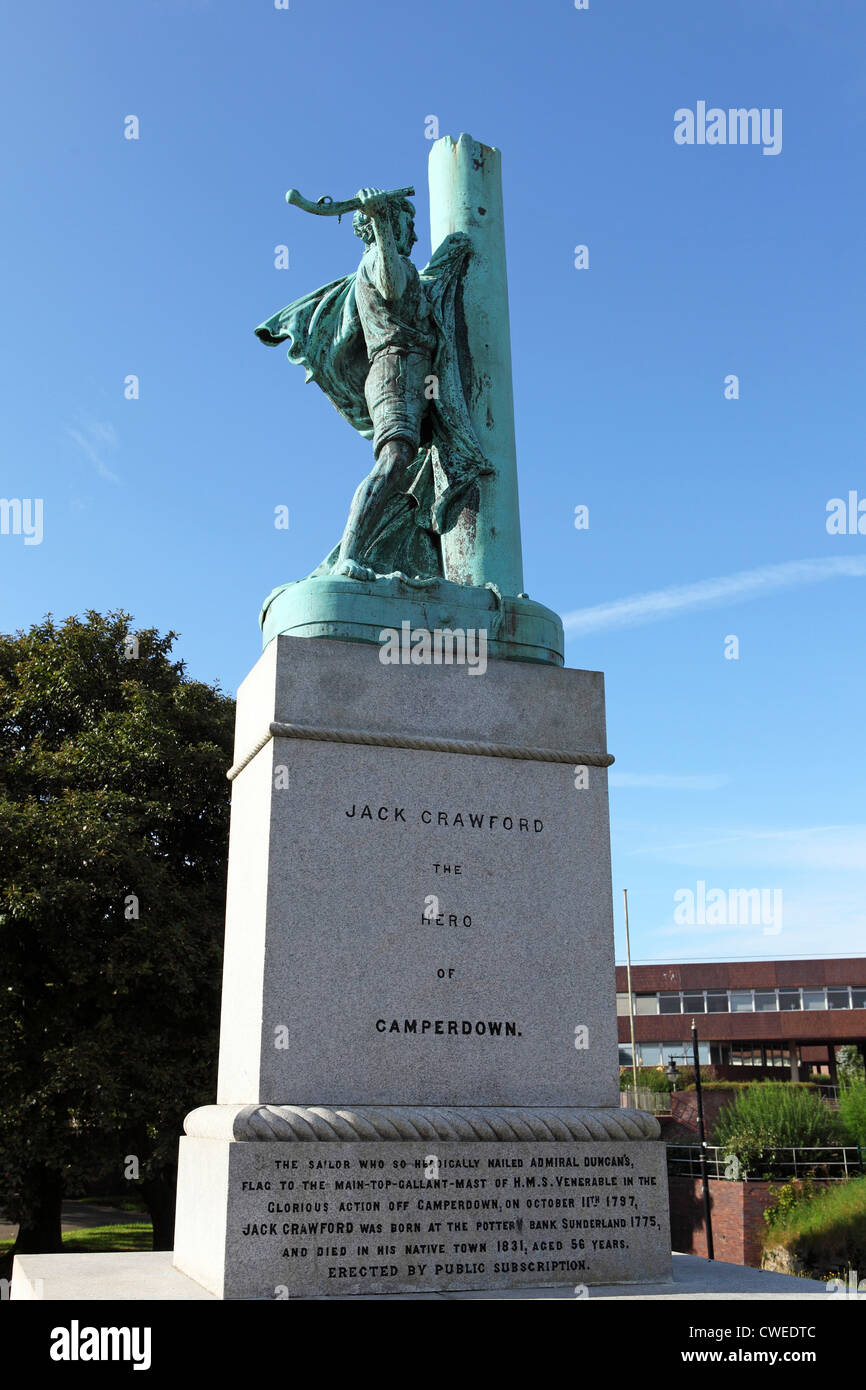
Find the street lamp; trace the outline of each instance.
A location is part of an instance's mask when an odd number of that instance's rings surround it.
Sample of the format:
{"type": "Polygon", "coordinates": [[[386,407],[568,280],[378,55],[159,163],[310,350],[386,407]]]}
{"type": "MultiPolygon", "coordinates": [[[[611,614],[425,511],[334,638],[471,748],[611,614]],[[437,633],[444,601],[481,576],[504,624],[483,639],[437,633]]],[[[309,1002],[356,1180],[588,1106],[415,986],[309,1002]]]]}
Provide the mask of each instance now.
{"type": "Polygon", "coordinates": [[[700,1157],[708,1259],[714,1260],[714,1248],[708,1179],[702,1088],[701,1083],[697,1027],[694,1018],[691,1023],[692,1048],[696,1090],[698,1130],[700,1146],[700,1157]]]}
{"type": "Polygon", "coordinates": [[[679,1070],[676,1064],[675,1060],[671,1059],[666,1070],[666,1074],[672,1085],[672,1091],[676,1092],[676,1086],[679,1075],[679,1070]]]}

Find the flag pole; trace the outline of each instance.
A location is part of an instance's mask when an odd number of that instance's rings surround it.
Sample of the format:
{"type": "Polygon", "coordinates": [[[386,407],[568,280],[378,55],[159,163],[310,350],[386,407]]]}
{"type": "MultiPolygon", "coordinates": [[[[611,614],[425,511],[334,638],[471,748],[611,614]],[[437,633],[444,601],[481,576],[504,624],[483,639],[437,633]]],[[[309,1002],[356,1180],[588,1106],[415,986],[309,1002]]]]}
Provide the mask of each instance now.
{"type": "Polygon", "coordinates": [[[634,1017],[631,971],[629,925],[627,889],[623,889],[625,925],[628,1003],[632,1057],[632,1068],[634,1103],[637,1106],[637,1066],[635,1040],[634,1017]]]}

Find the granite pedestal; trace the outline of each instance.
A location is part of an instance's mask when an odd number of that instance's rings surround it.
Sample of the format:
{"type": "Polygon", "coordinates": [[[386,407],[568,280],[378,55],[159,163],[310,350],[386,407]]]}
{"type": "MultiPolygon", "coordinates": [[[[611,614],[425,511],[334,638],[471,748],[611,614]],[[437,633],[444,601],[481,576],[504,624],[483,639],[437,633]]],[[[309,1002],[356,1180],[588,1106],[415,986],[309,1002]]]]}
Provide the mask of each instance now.
{"type": "Polygon", "coordinates": [[[663,1150],[653,1116],[619,1109],[603,684],[601,674],[495,659],[481,675],[457,665],[386,665],[370,644],[278,636],[241,687],[238,700],[217,1105],[192,1112],[181,1144],[175,1265],[220,1298],[259,1298],[663,1281],[670,1276],[670,1246],[663,1150]]]}

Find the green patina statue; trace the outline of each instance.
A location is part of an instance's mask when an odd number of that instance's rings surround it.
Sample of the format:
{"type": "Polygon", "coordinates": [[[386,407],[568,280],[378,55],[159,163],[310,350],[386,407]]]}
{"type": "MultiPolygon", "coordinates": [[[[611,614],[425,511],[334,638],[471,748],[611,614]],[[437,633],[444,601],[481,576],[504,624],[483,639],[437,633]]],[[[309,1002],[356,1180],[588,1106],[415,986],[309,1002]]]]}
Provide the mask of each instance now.
{"type": "Polygon", "coordinates": [[[459,358],[456,295],[472,242],[461,232],[446,237],[420,275],[409,255],[416,240],[413,205],[403,195],[365,187],[347,204],[313,204],[313,211],[354,208],[353,229],[366,246],[357,271],[295,301],[255,330],[261,341],[272,346],[290,340],[289,360],[305,367],[307,381],[314,381],[358,432],[373,442],[374,467],[355,492],[342,540],[309,577],[332,574],[363,581],[396,574],[412,579],[445,578],[441,539],[462,511],[469,492],[482,474],[493,472],[476,437],[465,399],[459,358]]]}
{"type": "Polygon", "coordinates": [[[500,162],[499,151],[463,135],[435,141],[429,157],[432,257],[420,273],[409,256],[416,237],[411,187],[385,191],[368,187],[341,204],[324,197],[313,204],[291,189],[286,201],[320,217],[353,213],[353,230],[365,245],[358,270],[298,299],[255,329],[264,344],[289,343],[288,360],[301,365],[353,428],[373,443],[373,469],[357,488],[340,542],[308,577],[278,586],[266,600],[260,618],[265,646],[280,634],[380,643],[383,628],[486,630],[490,657],[563,664],[563,632],[558,616],[523,593],[500,162]]]}

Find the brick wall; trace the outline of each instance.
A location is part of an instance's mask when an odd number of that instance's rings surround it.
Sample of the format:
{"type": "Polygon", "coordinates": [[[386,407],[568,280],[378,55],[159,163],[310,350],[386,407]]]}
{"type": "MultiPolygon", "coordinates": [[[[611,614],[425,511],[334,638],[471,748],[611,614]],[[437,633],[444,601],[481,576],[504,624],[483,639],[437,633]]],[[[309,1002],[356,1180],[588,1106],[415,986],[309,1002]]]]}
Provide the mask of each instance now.
{"type": "MultiPolygon", "coordinates": [[[[697,1091],[679,1091],[671,1094],[671,1116],[674,1123],[694,1133],[696,1143],[698,1132],[697,1103],[697,1091]]],[[[705,1132],[708,1143],[709,1142],[719,1111],[736,1096],[735,1090],[702,1091],[705,1132]]]]}
{"type": "MultiPolygon", "coordinates": [[[[658,1116],[661,1129],[661,1139],[667,1144],[698,1144],[697,1101],[696,1092],[673,1092],[670,1097],[671,1114],[658,1116]]],[[[706,1139],[710,1142],[713,1127],[722,1106],[730,1101],[736,1093],[728,1090],[703,1092],[706,1139]]]]}
{"type": "MultiPolygon", "coordinates": [[[[738,1182],[710,1178],[709,1184],[715,1258],[723,1262],[760,1267],[762,1250],[762,1235],[766,1228],[762,1214],[772,1200],[769,1192],[770,1184],[764,1181],[738,1182]]],[[[677,1178],[669,1180],[672,1248],[676,1251],[706,1256],[707,1251],[701,1179],[677,1178]]]]}

